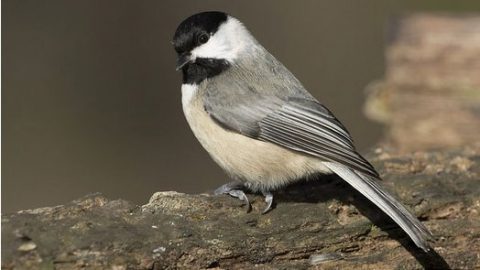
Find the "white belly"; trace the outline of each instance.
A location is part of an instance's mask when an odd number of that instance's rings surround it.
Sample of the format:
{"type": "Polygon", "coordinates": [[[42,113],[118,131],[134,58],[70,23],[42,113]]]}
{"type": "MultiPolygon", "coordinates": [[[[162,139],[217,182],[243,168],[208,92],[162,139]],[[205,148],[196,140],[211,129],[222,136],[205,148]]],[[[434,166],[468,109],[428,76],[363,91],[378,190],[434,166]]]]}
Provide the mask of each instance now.
{"type": "Polygon", "coordinates": [[[237,180],[246,181],[254,189],[271,189],[286,184],[291,181],[319,172],[330,173],[330,170],[325,167],[320,160],[313,157],[301,154],[270,143],[259,141],[225,129],[214,122],[204,109],[203,102],[201,95],[201,90],[192,85],[182,85],[182,103],[184,112],[187,120],[194,134],[213,159],[228,173],[237,180]]]}

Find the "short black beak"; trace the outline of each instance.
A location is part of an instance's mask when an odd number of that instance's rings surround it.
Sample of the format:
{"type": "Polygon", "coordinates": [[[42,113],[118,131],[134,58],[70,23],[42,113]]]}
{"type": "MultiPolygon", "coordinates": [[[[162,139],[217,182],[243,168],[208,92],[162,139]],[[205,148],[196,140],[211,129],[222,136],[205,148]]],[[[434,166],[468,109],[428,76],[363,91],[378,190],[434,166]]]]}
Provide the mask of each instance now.
{"type": "Polygon", "coordinates": [[[178,56],[176,65],[176,69],[177,71],[183,68],[183,66],[184,66],[191,61],[191,54],[188,52],[186,52],[179,55],[178,56]]]}

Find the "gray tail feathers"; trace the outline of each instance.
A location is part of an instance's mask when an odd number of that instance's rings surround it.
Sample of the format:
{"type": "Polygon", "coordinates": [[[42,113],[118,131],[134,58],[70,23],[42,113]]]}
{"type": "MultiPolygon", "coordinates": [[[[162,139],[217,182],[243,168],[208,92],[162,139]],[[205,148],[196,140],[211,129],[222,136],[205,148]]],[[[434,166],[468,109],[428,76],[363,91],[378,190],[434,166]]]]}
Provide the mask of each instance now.
{"type": "Polygon", "coordinates": [[[325,167],[326,166],[338,175],[375,204],[390,217],[408,234],[415,244],[426,252],[431,249],[428,243],[429,240],[433,239],[432,235],[426,227],[400,203],[383,189],[377,182],[375,179],[372,179],[345,166],[337,163],[329,162],[324,162],[325,167]]]}

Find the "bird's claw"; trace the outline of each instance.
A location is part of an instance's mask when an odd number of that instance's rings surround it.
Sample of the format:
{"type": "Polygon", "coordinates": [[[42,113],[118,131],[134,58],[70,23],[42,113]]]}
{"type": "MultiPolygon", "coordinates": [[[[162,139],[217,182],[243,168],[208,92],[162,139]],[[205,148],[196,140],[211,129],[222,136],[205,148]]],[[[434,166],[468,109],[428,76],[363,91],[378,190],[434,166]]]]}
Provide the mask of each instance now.
{"type": "Polygon", "coordinates": [[[262,214],[266,214],[268,212],[272,209],[273,199],[273,194],[270,192],[262,192],[262,193],[265,197],[265,202],[267,203],[267,207],[262,211],[262,214]]]}
{"type": "MultiPolygon", "coordinates": [[[[215,195],[228,194],[233,197],[237,198],[241,200],[246,203],[247,209],[247,213],[251,211],[252,208],[247,196],[246,195],[242,189],[244,187],[242,183],[235,182],[231,182],[223,185],[216,189],[214,192],[215,195]]],[[[273,201],[273,195],[270,191],[265,191],[261,193],[265,196],[265,201],[267,205],[265,209],[262,212],[262,214],[266,214],[268,212],[272,209],[273,201]]]]}
{"type": "Polygon", "coordinates": [[[251,205],[249,201],[247,196],[246,195],[243,190],[230,190],[228,193],[228,194],[241,200],[244,201],[247,207],[247,213],[251,211],[251,205]]]}
{"type": "Polygon", "coordinates": [[[235,182],[231,182],[223,185],[216,189],[214,192],[215,195],[228,194],[233,197],[237,198],[245,202],[245,203],[247,207],[247,213],[251,211],[251,205],[246,195],[243,190],[239,189],[244,186],[243,185],[239,183],[235,182]]]}

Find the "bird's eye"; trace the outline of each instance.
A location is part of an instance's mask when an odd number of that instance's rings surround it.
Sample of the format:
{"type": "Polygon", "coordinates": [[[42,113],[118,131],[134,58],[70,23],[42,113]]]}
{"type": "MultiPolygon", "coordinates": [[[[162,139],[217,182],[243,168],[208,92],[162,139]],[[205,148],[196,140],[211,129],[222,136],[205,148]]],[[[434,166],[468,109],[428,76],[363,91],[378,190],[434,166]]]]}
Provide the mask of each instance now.
{"type": "Polygon", "coordinates": [[[202,33],[198,38],[198,43],[201,44],[205,44],[209,39],[209,35],[206,33],[202,33]]]}

